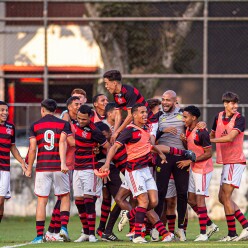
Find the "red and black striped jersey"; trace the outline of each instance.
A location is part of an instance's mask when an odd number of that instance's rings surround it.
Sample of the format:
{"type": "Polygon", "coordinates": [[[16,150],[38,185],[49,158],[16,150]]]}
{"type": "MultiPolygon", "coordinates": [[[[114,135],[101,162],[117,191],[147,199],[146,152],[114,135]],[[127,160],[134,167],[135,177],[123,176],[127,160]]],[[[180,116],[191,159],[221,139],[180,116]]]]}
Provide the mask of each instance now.
{"type": "Polygon", "coordinates": [[[76,127],[75,136],[76,149],[75,154],[75,170],[79,170],[92,169],[96,168],[97,162],[96,155],[93,150],[97,146],[98,142],[101,146],[105,145],[107,141],[105,137],[100,130],[96,127],[94,123],[90,122],[87,126],[81,128],[78,124],[74,126],[76,127]]]}
{"type": "Polygon", "coordinates": [[[39,120],[37,122],[33,123],[30,129],[30,139],[35,137],[37,142],[38,149],[37,160],[36,171],[61,171],[61,164],[59,152],[59,142],[62,131],[67,135],[72,135],[71,126],[70,128],[70,123],[60,119],[52,115],[48,114],[39,120]]]}
{"type": "Polygon", "coordinates": [[[12,123],[8,122],[6,122],[2,125],[0,125],[0,170],[5,171],[10,171],[10,150],[11,146],[15,143],[15,127],[12,123]]]}
{"type": "Polygon", "coordinates": [[[140,103],[144,104],[147,108],[148,112],[148,123],[153,123],[158,121],[150,109],[148,104],[145,99],[141,94],[139,91],[139,90],[132,86],[128,85],[122,85],[121,91],[122,92],[113,94],[114,100],[116,104],[116,109],[122,109],[124,110],[131,109],[135,104],[140,103]]]}
{"type": "Polygon", "coordinates": [[[125,145],[122,145],[117,151],[112,160],[116,167],[122,172],[124,172],[126,168],[127,162],[127,154],[126,150],[125,145]]]}

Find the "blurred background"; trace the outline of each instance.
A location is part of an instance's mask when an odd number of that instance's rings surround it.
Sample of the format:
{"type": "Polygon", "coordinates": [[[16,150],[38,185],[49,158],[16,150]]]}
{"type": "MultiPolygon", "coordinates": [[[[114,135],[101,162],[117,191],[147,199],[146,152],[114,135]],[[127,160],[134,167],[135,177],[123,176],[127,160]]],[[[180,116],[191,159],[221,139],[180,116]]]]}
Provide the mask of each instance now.
{"type": "MultiPolygon", "coordinates": [[[[177,92],[182,107],[193,103],[202,109],[202,120],[206,121],[210,130],[215,115],[222,109],[221,96],[226,91],[233,91],[240,95],[240,112],[247,116],[248,104],[247,92],[248,66],[248,1],[199,0],[129,1],[120,0],[104,1],[95,1],[73,0],[68,1],[56,0],[16,1],[0,0],[0,99],[4,100],[10,104],[10,119],[15,123],[17,132],[17,143],[24,157],[28,144],[28,132],[30,124],[40,117],[40,102],[47,97],[55,99],[60,105],[59,113],[63,109],[72,89],[77,88],[83,88],[87,93],[88,102],[91,103],[92,96],[99,92],[104,92],[102,81],[103,72],[109,69],[117,69],[121,71],[124,78],[123,82],[132,84],[140,90],[146,98],[160,97],[165,90],[171,89],[177,92]]],[[[27,182],[17,175],[11,182],[17,193],[23,187],[27,186],[27,182]]],[[[248,155],[248,145],[245,141],[245,151],[248,155]]],[[[29,209],[24,211],[30,213],[29,209]]]]}

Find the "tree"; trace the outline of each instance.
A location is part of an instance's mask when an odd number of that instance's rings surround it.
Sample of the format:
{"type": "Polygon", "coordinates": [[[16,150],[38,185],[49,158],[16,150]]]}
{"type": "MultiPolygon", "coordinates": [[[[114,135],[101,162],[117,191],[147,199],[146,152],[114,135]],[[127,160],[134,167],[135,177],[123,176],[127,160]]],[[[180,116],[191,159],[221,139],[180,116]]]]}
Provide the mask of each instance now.
{"type": "MultiPolygon", "coordinates": [[[[184,41],[190,32],[192,25],[192,21],[162,22],[126,22],[90,22],[94,37],[100,48],[104,64],[104,69],[107,70],[115,68],[119,70],[123,73],[138,73],[142,74],[149,73],[182,73],[189,68],[184,66],[190,58],[179,58],[183,55],[184,41]]],[[[170,12],[175,16],[193,17],[199,15],[203,8],[203,2],[194,2],[181,4],[176,6],[175,3],[168,3],[162,2],[160,3],[85,3],[86,10],[89,17],[128,17],[160,16],[170,12]]],[[[145,97],[151,96],[158,85],[159,79],[150,78],[152,79],[139,79],[135,81],[135,86],[141,90],[145,97]]],[[[194,51],[188,51],[192,59],[194,55],[194,51]]]]}

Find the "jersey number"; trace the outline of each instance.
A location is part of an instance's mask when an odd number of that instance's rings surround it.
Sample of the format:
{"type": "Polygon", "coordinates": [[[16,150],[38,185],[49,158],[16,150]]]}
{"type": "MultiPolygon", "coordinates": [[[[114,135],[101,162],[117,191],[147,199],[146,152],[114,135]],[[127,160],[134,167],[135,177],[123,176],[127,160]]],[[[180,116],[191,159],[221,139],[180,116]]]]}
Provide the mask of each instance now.
{"type": "Polygon", "coordinates": [[[45,130],[44,137],[45,142],[49,144],[50,145],[44,145],[44,147],[45,149],[50,151],[51,150],[54,148],[54,142],[55,136],[53,131],[51,130],[47,130],[46,132],[45,130]]]}

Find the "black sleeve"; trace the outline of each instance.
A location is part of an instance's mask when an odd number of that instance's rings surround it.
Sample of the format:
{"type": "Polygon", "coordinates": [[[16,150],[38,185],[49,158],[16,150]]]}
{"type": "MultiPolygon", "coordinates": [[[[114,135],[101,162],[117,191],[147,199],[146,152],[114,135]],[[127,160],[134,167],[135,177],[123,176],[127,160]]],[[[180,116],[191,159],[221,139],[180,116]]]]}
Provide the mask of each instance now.
{"type": "Polygon", "coordinates": [[[14,144],[15,142],[15,126],[13,124],[13,132],[11,138],[11,144],[14,144]]]}
{"type": "Polygon", "coordinates": [[[240,132],[244,132],[245,128],[245,119],[244,117],[240,115],[240,116],[237,117],[235,121],[235,124],[233,128],[234,129],[238,130],[240,132]]]}
{"type": "Polygon", "coordinates": [[[199,141],[200,146],[202,146],[204,148],[211,147],[210,137],[208,131],[206,129],[202,129],[198,131],[199,141]]]}
{"type": "Polygon", "coordinates": [[[100,130],[97,128],[93,130],[92,133],[92,139],[96,142],[103,146],[107,141],[107,140],[100,130]]]}
{"type": "Polygon", "coordinates": [[[121,134],[117,137],[116,142],[122,145],[129,143],[129,142],[132,138],[132,133],[130,128],[126,128],[120,133],[121,134]]]}
{"type": "Polygon", "coordinates": [[[216,117],[215,115],[214,121],[212,126],[212,130],[215,131],[216,131],[218,118],[218,114],[216,117]]]}
{"type": "Polygon", "coordinates": [[[35,137],[34,126],[34,124],[32,124],[29,131],[29,138],[34,137],[35,137]]]}
{"type": "Polygon", "coordinates": [[[72,134],[71,127],[70,123],[69,122],[65,122],[64,128],[63,131],[64,132],[68,135],[71,135],[72,134]]]}

